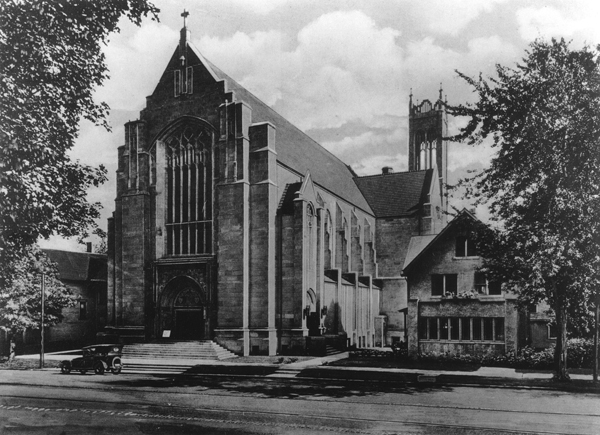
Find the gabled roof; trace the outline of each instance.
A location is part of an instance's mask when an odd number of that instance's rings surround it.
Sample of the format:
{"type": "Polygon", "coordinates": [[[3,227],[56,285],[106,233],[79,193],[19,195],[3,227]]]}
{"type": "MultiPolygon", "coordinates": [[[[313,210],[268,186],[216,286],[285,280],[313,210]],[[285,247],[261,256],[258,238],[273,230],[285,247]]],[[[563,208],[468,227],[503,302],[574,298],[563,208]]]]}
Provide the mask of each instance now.
{"type": "Polygon", "coordinates": [[[433,169],[426,170],[383,174],[354,178],[356,184],[366,199],[377,218],[405,216],[410,215],[418,210],[420,205],[427,202],[427,195],[429,192],[433,175],[433,169]]]}
{"type": "Polygon", "coordinates": [[[409,246],[402,273],[405,274],[408,268],[416,264],[423,255],[428,251],[440,240],[456,226],[465,222],[465,220],[471,220],[473,225],[477,225],[484,226],[484,224],[473,214],[465,208],[459,212],[455,218],[444,227],[441,232],[434,236],[420,236],[412,237],[409,246]]]}
{"type": "Polygon", "coordinates": [[[411,237],[407,251],[404,264],[403,269],[407,267],[429,244],[432,240],[436,238],[436,234],[431,234],[433,235],[415,236],[411,237]]]}
{"type": "Polygon", "coordinates": [[[52,262],[56,263],[59,273],[60,280],[78,281],[97,280],[102,281],[106,281],[107,277],[107,256],[102,254],[98,254],[47,249],[42,250],[52,262]]]}
{"type": "Polygon", "coordinates": [[[217,76],[226,82],[226,88],[228,92],[233,92],[237,101],[245,101],[252,109],[252,123],[269,122],[276,127],[276,145],[277,159],[280,163],[296,172],[301,176],[310,171],[314,182],[355,206],[371,214],[371,208],[353,181],[354,173],[347,165],[288,121],[209,61],[203,59],[217,76]]]}

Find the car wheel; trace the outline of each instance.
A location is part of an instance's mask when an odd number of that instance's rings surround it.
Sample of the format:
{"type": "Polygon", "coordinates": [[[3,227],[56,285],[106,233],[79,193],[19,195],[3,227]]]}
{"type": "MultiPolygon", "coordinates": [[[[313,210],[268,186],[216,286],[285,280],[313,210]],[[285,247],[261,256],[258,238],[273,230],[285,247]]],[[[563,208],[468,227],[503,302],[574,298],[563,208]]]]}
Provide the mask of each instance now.
{"type": "Polygon", "coordinates": [[[118,374],[120,373],[122,369],[122,365],[121,358],[117,357],[115,357],[112,362],[112,373],[114,374],[118,374]]]}
{"type": "Polygon", "coordinates": [[[101,362],[97,362],[94,366],[94,371],[96,374],[103,375],[105,370],[103,365],[101,362]]]}
{"type": "Polygon", "coordinates": [[[80,370],[80,374],[85,375],[87,371],[85,370],[80,370]]]}
{"type": "Polygon", "coordinates": [[[61,373],[65,374],[69,374],[71,372],[71,368],[70,365],[66,364],[63,364],[61,367],[61,373]]]}

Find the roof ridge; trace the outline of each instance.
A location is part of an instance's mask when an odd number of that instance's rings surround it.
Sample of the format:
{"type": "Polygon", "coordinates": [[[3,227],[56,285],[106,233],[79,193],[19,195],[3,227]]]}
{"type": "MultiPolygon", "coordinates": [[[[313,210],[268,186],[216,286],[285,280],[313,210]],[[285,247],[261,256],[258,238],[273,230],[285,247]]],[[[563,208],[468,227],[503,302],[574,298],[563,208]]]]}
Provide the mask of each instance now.
{"type": "Polygon", "coordinates": [[[427,169],[423,169],[421,170],[409,170],[397,172],[387,173],[389,174],[375,174],[360,176],[354,177],[355,179],[358,178],[363,179],[361,178],[378,177],[387,177],[402,174],[414,173],[425,172],[429,170],[427,169]]]}
{"type": "MultiPolygon", "coordinates": [[[[256,95],[227,74],[217,66],[205,57],[204,58],[211,67],[216,69],[234,83],[244,90],[250,94],[265,106],[269,110],[273,112],[285,122],[314,143],[327,153],[344,165],[345,167],[349,166],[346,163],[306,133],[278,112],[256,95]]],[[[348,172],[355,178],[352,173],[348,168],[348,172]]]]}

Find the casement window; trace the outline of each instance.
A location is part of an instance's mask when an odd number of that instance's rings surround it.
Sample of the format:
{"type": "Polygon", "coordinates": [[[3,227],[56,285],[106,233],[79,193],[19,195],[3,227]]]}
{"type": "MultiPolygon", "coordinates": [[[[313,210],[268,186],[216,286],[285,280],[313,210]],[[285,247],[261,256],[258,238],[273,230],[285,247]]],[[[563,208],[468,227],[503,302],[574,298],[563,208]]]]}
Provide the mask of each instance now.
{"type": "Polygon", "coordinates": [[[504,341],[504,318],[500,317],[421,317],[419,320],[419,339],[424,340],[453,341],[477,341],[500,342],[504,341]]]}
{"type": "Polygon", "coordinates": [[[87,301],[83,300],[80,300],[79,303],[79,320],[87,320],[87,301]]]}
{"type": "Polygon", "coordinates": [[[432,296],[442,296],[449,293],[452,294],[457,294],[457,274],[431,274],[432,296]]]}
{"type": "Polygon", "coordinates": [[[478,256],[476,246],[473,240],[465,236],[458,236],[456,239],[456,244],[455,257],[469,257],[478,256]]]}
{"type": "Polygon", "coordinates": [[[493,281],[489,281],[486,277],[485,273],[481,272],[475,272],[474,279],[474,287],[476,292],[480,294],[491,295],[502,295],[501,286],[500,282],[493,281]]]}

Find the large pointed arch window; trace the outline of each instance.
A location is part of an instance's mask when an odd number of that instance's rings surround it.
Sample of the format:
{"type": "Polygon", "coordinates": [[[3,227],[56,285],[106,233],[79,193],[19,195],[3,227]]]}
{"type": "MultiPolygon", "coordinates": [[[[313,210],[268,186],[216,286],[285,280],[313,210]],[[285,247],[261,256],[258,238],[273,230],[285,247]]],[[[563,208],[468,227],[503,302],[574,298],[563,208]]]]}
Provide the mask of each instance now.
{"type": "Polygon", "coordinates": [[[190,255],[212,253],[213,177],[212,146],[212,133],[200,125],[184,125],[176,129],[165,139],[166,163],[166,227],[167,235],[166,246],[168,255],[190,255]]]}

